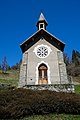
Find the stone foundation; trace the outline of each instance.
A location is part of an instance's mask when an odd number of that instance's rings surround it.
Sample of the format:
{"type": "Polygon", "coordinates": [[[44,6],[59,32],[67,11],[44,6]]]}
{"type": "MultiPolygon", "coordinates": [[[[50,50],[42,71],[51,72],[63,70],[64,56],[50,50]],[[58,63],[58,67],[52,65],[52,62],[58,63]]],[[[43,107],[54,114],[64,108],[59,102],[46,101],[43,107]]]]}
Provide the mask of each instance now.
{"type": "Polygon", "coordinates": [[[72,84],[57,84],[51,85],[53,84],[49,85],[27,85],[22,88],[24,88],[34,90],[47,90],[59,92],[63,92],[74,93],[74,85],[72,84]]]}

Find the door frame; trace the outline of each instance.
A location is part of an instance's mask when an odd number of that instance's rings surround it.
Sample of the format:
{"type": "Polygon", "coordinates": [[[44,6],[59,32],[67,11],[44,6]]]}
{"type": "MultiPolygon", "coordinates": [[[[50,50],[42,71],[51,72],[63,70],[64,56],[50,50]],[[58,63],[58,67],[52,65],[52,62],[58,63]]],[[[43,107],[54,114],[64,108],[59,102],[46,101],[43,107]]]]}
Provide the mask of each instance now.
{"type": "Polygon", "coordinates": [[[39,80],[38,72],[38,68],[41,64],[45,64],[47,66],[48,70],[47,72],[48,84],[51,84],[50,77],[50,68],[47,62],[41,61],[41,62],[37,64],[36,69],[36,78],[35,85],[38,85],[38,78],[39,80]]]}
{"type": "Polygon", "coordinates": [[[47,76],[48,70],[48,69],[46,65],[42,63],[42,65],[41,63],[39,67],[38,68],[38,84],[43,84],[41,85],[45,84],[48,84],[48,76],[47,78],[48,74],[47,76]]]}

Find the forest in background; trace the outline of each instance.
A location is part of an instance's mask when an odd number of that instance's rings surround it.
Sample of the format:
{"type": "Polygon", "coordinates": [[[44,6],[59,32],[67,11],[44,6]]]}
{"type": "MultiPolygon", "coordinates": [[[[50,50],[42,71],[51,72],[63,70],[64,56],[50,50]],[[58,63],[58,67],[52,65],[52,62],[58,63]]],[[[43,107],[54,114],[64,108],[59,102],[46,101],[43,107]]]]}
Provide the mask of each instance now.
{"type": "Polygon", "coordinates": [[[70,58],[65,52],[64,55],[64,62],[66,63],[67,71],[68,75],[76,77],[76,76],[80,76],[80,52],[79,52],[75,50],[72,51],[72,56],[70,58]]]}

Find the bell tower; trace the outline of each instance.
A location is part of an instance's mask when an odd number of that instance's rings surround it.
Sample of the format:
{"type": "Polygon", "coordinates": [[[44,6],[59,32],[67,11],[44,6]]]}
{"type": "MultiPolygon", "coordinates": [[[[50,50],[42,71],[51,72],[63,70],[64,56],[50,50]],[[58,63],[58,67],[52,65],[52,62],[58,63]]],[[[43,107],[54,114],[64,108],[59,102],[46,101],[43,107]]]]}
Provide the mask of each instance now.
{"type": "Polygon", "coordinates": [[[39,30],[43,29],[46,30],[46,27],[48,24],[43,14],[44,13],[41,13],[38,21],[36,25],[38,27],[38,31],[39,30]]]}

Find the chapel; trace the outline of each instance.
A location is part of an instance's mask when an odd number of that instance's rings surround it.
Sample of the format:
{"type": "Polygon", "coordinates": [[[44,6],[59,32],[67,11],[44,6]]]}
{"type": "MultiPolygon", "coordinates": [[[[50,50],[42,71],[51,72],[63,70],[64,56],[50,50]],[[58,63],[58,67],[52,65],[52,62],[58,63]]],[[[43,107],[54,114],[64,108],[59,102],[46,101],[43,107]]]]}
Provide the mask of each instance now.
{"type": "Polygon", "coordinates": [[[36,32],[22,43],[20,45],[22,51],[23,59],[22,57],[22,62],[20,68],[20,77],[18,87],[23,87],[33,89],[47,89],[57,91],[61,91],[59,90],[66,91],[73,91],[74,89],[74,87],[71,82],[71,85],[68,79],[66,70],[66,66],[64,62],[63,53],[65,45],[66,44],[59,39],[47,31],[47,27],[48,23],[45,18],[43,14],[44,13],[41,13],[36,25],[37,29],[38,29],[37,32],[36,32]]]}

